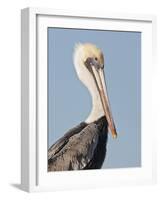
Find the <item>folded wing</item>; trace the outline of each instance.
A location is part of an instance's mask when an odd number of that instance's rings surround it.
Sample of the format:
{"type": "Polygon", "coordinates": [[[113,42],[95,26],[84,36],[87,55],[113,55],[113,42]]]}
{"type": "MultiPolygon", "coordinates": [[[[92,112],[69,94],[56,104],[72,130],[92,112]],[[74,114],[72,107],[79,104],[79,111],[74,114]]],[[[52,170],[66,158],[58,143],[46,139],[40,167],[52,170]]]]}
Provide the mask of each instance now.
{"type": "Polygon", "coordinates": [[[86,168],[86,167],[93,157],[94,153],[95,150],[98,143],[99,133],[99,131],[96,124],[92,123],[88,125],[85,123],[81,123],[80,125],[73,129],[72,129],[60,139],[53,145],[52,145],[48,151],[48,171],[55,171],[76,170],[80,170],[86,168]]]}

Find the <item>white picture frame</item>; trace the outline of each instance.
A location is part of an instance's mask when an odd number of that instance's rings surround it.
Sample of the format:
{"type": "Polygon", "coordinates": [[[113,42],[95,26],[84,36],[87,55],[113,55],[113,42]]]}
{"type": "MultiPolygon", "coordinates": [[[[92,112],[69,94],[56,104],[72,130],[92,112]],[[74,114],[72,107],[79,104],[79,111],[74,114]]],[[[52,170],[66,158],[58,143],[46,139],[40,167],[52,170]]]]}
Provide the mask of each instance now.
{"type": "Polygon", "coordinates": [[[21,86],[21,131],[22,135],[21,140],[21,186],[23,190],[31,192],[36,191],[51,191],[64,189],[105,187],[109,186],[127,184],[127,185],[144,184],[151,184],[156,182],[156,167],[155,144],[155,133],[151,134],[152,130],[152,123],[154,119],[152,113],[152,105],[150,95],[152,91],[151,76],[154,64],[156,39],[156,21],[155,16],[149,15],[114,14],[98,12],[94,13],[74,11],[65,11],[40,8],[24,8],[21,13],[21,86]],[[47,41],[46,28],[53,25],[62,27],[83,28],[87,27],[96,29],[101,28],[113,30],[142,31],[142,118],[142,168],[113,169],[103,170],[59,172],[48,173],[47,170],[47,117],[46,113],[47,101],[47,52],[46,47],[47,41]]]}

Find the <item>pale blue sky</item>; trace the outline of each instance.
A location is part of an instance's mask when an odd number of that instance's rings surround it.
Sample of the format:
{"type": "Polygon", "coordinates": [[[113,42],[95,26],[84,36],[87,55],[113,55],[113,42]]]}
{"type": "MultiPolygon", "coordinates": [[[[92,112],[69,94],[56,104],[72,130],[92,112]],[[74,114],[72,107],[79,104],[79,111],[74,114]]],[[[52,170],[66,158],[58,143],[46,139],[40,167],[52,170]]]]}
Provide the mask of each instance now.
{"type": "Polygon", "coordinates": [[[104,54],[105,62],[105,71],[107,84],[107,88],[110,100],[111,107],[118,134],[118,138],[114,141],[110,134],[107,146],[107,153],[103,168],[137,167],[141,165],[141,33],[137,32],[102,31],[90,30],[65,29],[61,28],[48,28],[48,146],[50,146],[59,138],[63,136],[66,131],[75,126],[86,119],[91,109],[91,98],[87,90],[78,79],[73,64],[73,51],[75,44],[79,42],[83,43],[88,42],[92,43],[101,48],[104,54]]]}

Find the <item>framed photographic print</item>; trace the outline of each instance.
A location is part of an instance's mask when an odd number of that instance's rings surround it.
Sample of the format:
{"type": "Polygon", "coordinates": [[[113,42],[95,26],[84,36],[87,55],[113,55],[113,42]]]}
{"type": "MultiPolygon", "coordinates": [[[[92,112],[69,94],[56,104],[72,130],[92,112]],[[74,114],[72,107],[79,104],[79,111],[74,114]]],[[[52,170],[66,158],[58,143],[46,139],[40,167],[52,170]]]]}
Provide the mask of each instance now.
{"type": "Polygon", "coordinates": [[[21,74],[21,102],[22,120],[21,125],[22,137],[21,144],[22,148],[21,187],[27,191],[48,191],[66,189],[97,187],[105,187],[110,185],[154,183],[156,178],[155,165],[155,152],[154,148],[155,136],[153,129],[153,120],[151,98],[152,87],[151,80],[155,50],[155,16],[124,15],[104,13],[73,12],[47,9],[27,8],[22,10],[21,23],[21,40],[22,48],[21,63],[22,67],[21,74]]]}

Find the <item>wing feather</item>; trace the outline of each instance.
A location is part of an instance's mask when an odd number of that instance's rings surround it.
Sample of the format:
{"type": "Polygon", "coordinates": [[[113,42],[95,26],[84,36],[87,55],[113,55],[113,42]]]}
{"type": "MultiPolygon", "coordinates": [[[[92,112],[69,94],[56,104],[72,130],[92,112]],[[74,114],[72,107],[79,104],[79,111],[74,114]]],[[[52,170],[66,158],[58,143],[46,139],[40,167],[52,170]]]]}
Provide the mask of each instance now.
{"type": "Polygon", "coordinates": [[[50,159],[55,155],[60,152],[61,149],[69,142],[69,138],[76,134],[78,134],[81,130],[85,128],[85,126],[86,126],[88,125],[84,122],[81,123],[75,127],[71,129],[61,138],[48,149],[48,160],[50,163],[50,159]]]}
{"type": "Polygon", "coordinates": [[[99,132],[96,124],[92,123],[88,125],[77,134],[72,135],[68,140],[67,142],[65,141],[62,142],[63,146],[57,153],[50,155],[50,161],[48,164],[48,170],[50,171],[79,170],[85,168],[92,158],[94,154],[94,152],[98,142],[99,132]]]}

